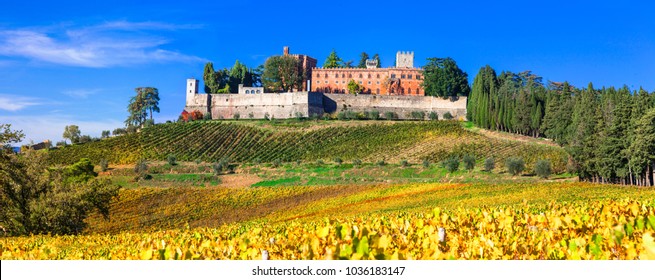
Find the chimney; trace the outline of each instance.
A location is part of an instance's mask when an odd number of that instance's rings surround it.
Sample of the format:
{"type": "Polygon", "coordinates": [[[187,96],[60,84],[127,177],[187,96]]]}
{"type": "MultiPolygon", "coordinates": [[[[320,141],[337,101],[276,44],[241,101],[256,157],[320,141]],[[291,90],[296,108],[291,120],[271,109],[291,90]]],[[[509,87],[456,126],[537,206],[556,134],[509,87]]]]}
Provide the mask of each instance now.
{"type": "Polygon", "coordinates": [[[289,55],[289,48],[288,46],[284,46],[283,49],[283,55],[285,56],[289,55]]]}

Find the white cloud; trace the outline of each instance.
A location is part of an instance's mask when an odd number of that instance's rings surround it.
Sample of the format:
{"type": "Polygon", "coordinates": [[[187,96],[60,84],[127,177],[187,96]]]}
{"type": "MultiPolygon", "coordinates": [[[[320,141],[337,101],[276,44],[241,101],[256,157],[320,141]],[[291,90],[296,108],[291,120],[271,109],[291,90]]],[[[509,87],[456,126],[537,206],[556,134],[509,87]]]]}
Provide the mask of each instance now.
{"type": "Polygon", "coordinates": [[[175,25],[153,22],[135,22],[117,21],[84,28],[55,31],[41,28],[9,30],[0,30],[0,55],[12,57],[22,57],[34,60],[64,65],[98,68],[142,64],[153,62],[183,62],[204,61],[204,59],[170,50],[162,49],[169,40],[150,34],[144,33],[143,30],[172,30],[194,28],[194,26],[180,25],[175,25]]]}
{"type": "Polygon", "coordinates": [[[55,142],[63,140],[62,135],[65,126],[73,124],[80,126],[81,135],[89,135],[93,137],[100,137],[102,130],[112,130],[119,127],[124,127],[123,122],[115,119],[108,119],[97,121],[81,120],[68,115],[51,114],[40,116],[0,116],[0,123],[7,123],[11,124],[13,130],[22,130],[25,135],[25,139],[17,145],[27,144],[31,140],[37,143],[47,139],[55,142]]]}
{"type": "Polygon", "coordinates": [[[4,94],[0,94],[0,110],[10,111],[14,112],[25,108],[31,106],[40,105],[41,103],[38,99],[34,98],[15,95],[4,94]]]}
{"type": "Polygon", "coordinates": [[[74,98],[82,98],[84,99],[101,91],[103,90],[101,89],[75,89],[73,90],[67,90],[63,91],[63,94],[67,95],[74,98]]]}

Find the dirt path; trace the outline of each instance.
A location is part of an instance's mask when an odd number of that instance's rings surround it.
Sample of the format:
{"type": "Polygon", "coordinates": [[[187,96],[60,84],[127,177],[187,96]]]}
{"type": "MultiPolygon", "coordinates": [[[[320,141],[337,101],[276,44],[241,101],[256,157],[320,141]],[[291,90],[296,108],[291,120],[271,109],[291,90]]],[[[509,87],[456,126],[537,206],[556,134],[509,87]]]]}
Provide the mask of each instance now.
{"type": "Polygon", "coordinates": [[[256,183],[257,183],[263,180],[258,176],[254,174],[232,174],[220,176],[221,180],[221,184],[218,186],[232,189],[238,189],[247,188],[256,183]]]}

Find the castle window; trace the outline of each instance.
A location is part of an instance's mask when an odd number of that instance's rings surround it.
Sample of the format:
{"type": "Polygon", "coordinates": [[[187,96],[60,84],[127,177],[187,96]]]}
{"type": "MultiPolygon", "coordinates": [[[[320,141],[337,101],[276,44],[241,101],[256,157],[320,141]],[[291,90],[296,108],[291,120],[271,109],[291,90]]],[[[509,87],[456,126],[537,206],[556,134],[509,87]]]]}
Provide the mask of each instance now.
{"type": "Polygon", "coordinates": [[[368,81],[369,86],[371,83],[371,81],[368,81]]]}
{"type": "Polygon", "coordinates": [[[406,77],[405,74],[402,74],[401,77],[403,79],[407,78],[406,77]]]}
{"type": "Polygon", "coordinates": [[[419,80],[421,79],[421,76],[420,75],[416,75],[416,79],[419,80]]]}
{"type": "Polygon", "coordinates": [[[349,73],[348,78],[352,78],[352,74],[350,74],[349,73]]]}
{"type": "Polygon", "coordinates": [[[320,81],[317,81],[317,84],[320,84],[320,81]]]}
{"type": "Polygon", "coordinates": [[[341,74],[343,75],[340,77],[345,78],[345,74],[341,74]]]}
{"type": "Polygon", "coordinates": [[[408,76],[408,79],[412,79],[412,75],[410,73],[408,76]]]}
{"type": "Polygon", "coordinates": [[[380,89],[376,89],[376,94],[380,94],[380,89]]]}
{"type": "Polygon", "coordinates": [[[335,78],[339,78],[338,72],[336,75],[335,73],[335,78]]]}
{"type": "Polygon", "coordinates": [[[396,78],[396,75],[395,74],[391,74],[391,78],[394,79],[396,78]]]}
{"type": "Polygon", "coordinates": [[[339,84],[339,81],[335,81],[336,84],[339,84]]]}
{"type": "Polygon", "coordinates": [[[249,90],[246,90],[245,93],[248,94],[250,93],[249,90]]]}
{"type": "Polygon", "coordinates": [[[412,93],[412,89],[410,87],[408,90],[408,94],[411,94],[412,93]]]}
{"type": "Polygon", "coordinates": [[[256,93],[259,94],[260,92],[260,90],[257,90],[256,93]]]}
{"type": "Polygon", "coordinates": [[[379,80],[380,76],[379,73],[378,75],[377,73],[376,78],[378,78],[379,80]]]}
{"type": "Polygon", "coordinates": [[[362,74],[359,74],[359,78],[362,78],[362,74]]]}
{"type": "Polygon", "coordinates": [[[368,79],[372,78],[371,77],[371,74],[368,74],[368,79]]]}
{"type": "Polygon", "coordinates": [[[362,81],[360,79],[359,84],[362,84],[362,81]]]}
{"type": "Polygon", "coordinates": [[[325,72],[324,78],[328,78],[328,74],[326,73],[325,72]]]}
{"type": "Polygon", "coordinates": [[[376,85],[377,83],[379,86],[380,82],[381,81],[376,81],[376,85]]]}

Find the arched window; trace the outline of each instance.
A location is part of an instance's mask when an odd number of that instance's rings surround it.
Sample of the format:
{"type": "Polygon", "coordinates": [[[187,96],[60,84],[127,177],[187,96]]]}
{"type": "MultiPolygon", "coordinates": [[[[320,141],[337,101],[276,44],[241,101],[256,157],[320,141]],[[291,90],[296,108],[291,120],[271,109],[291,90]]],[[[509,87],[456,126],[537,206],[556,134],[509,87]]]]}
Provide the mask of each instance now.
{"type": "Polygon", "coordinates": [[[411,94],[412,93],[412,89],[410,87],[408,90],[408,94],[411,94]]]}
{"type": "Polygon", "coordinates": [[[362,74],[360,72],[359,77],[360,78],[362,78],[362,74]]]}
{"type": "Polygon", "coordinates": [[[352,78],[352,74],[350,74],[349,73],[348,78],[352,78]]]}
{"type": "Polygon", "coordinates": [[[328,74],[326,72],[324,76],[326,78],[328,78],[328,74]]]}
{"type": "Polygon", "coordinates": [[[260,90],[257,90],[256,93],[259,94],[260,92],[260,90]]]}
{"type": "Polygon", "coordinates": [[[345,78],[345,74],[342,74],[342,78],[345,78]]]}
{"type": "Polygon", "coordinates": [[[245,93],[248,94],[250,93],[249,90],[246,90],[245,93]]]}

